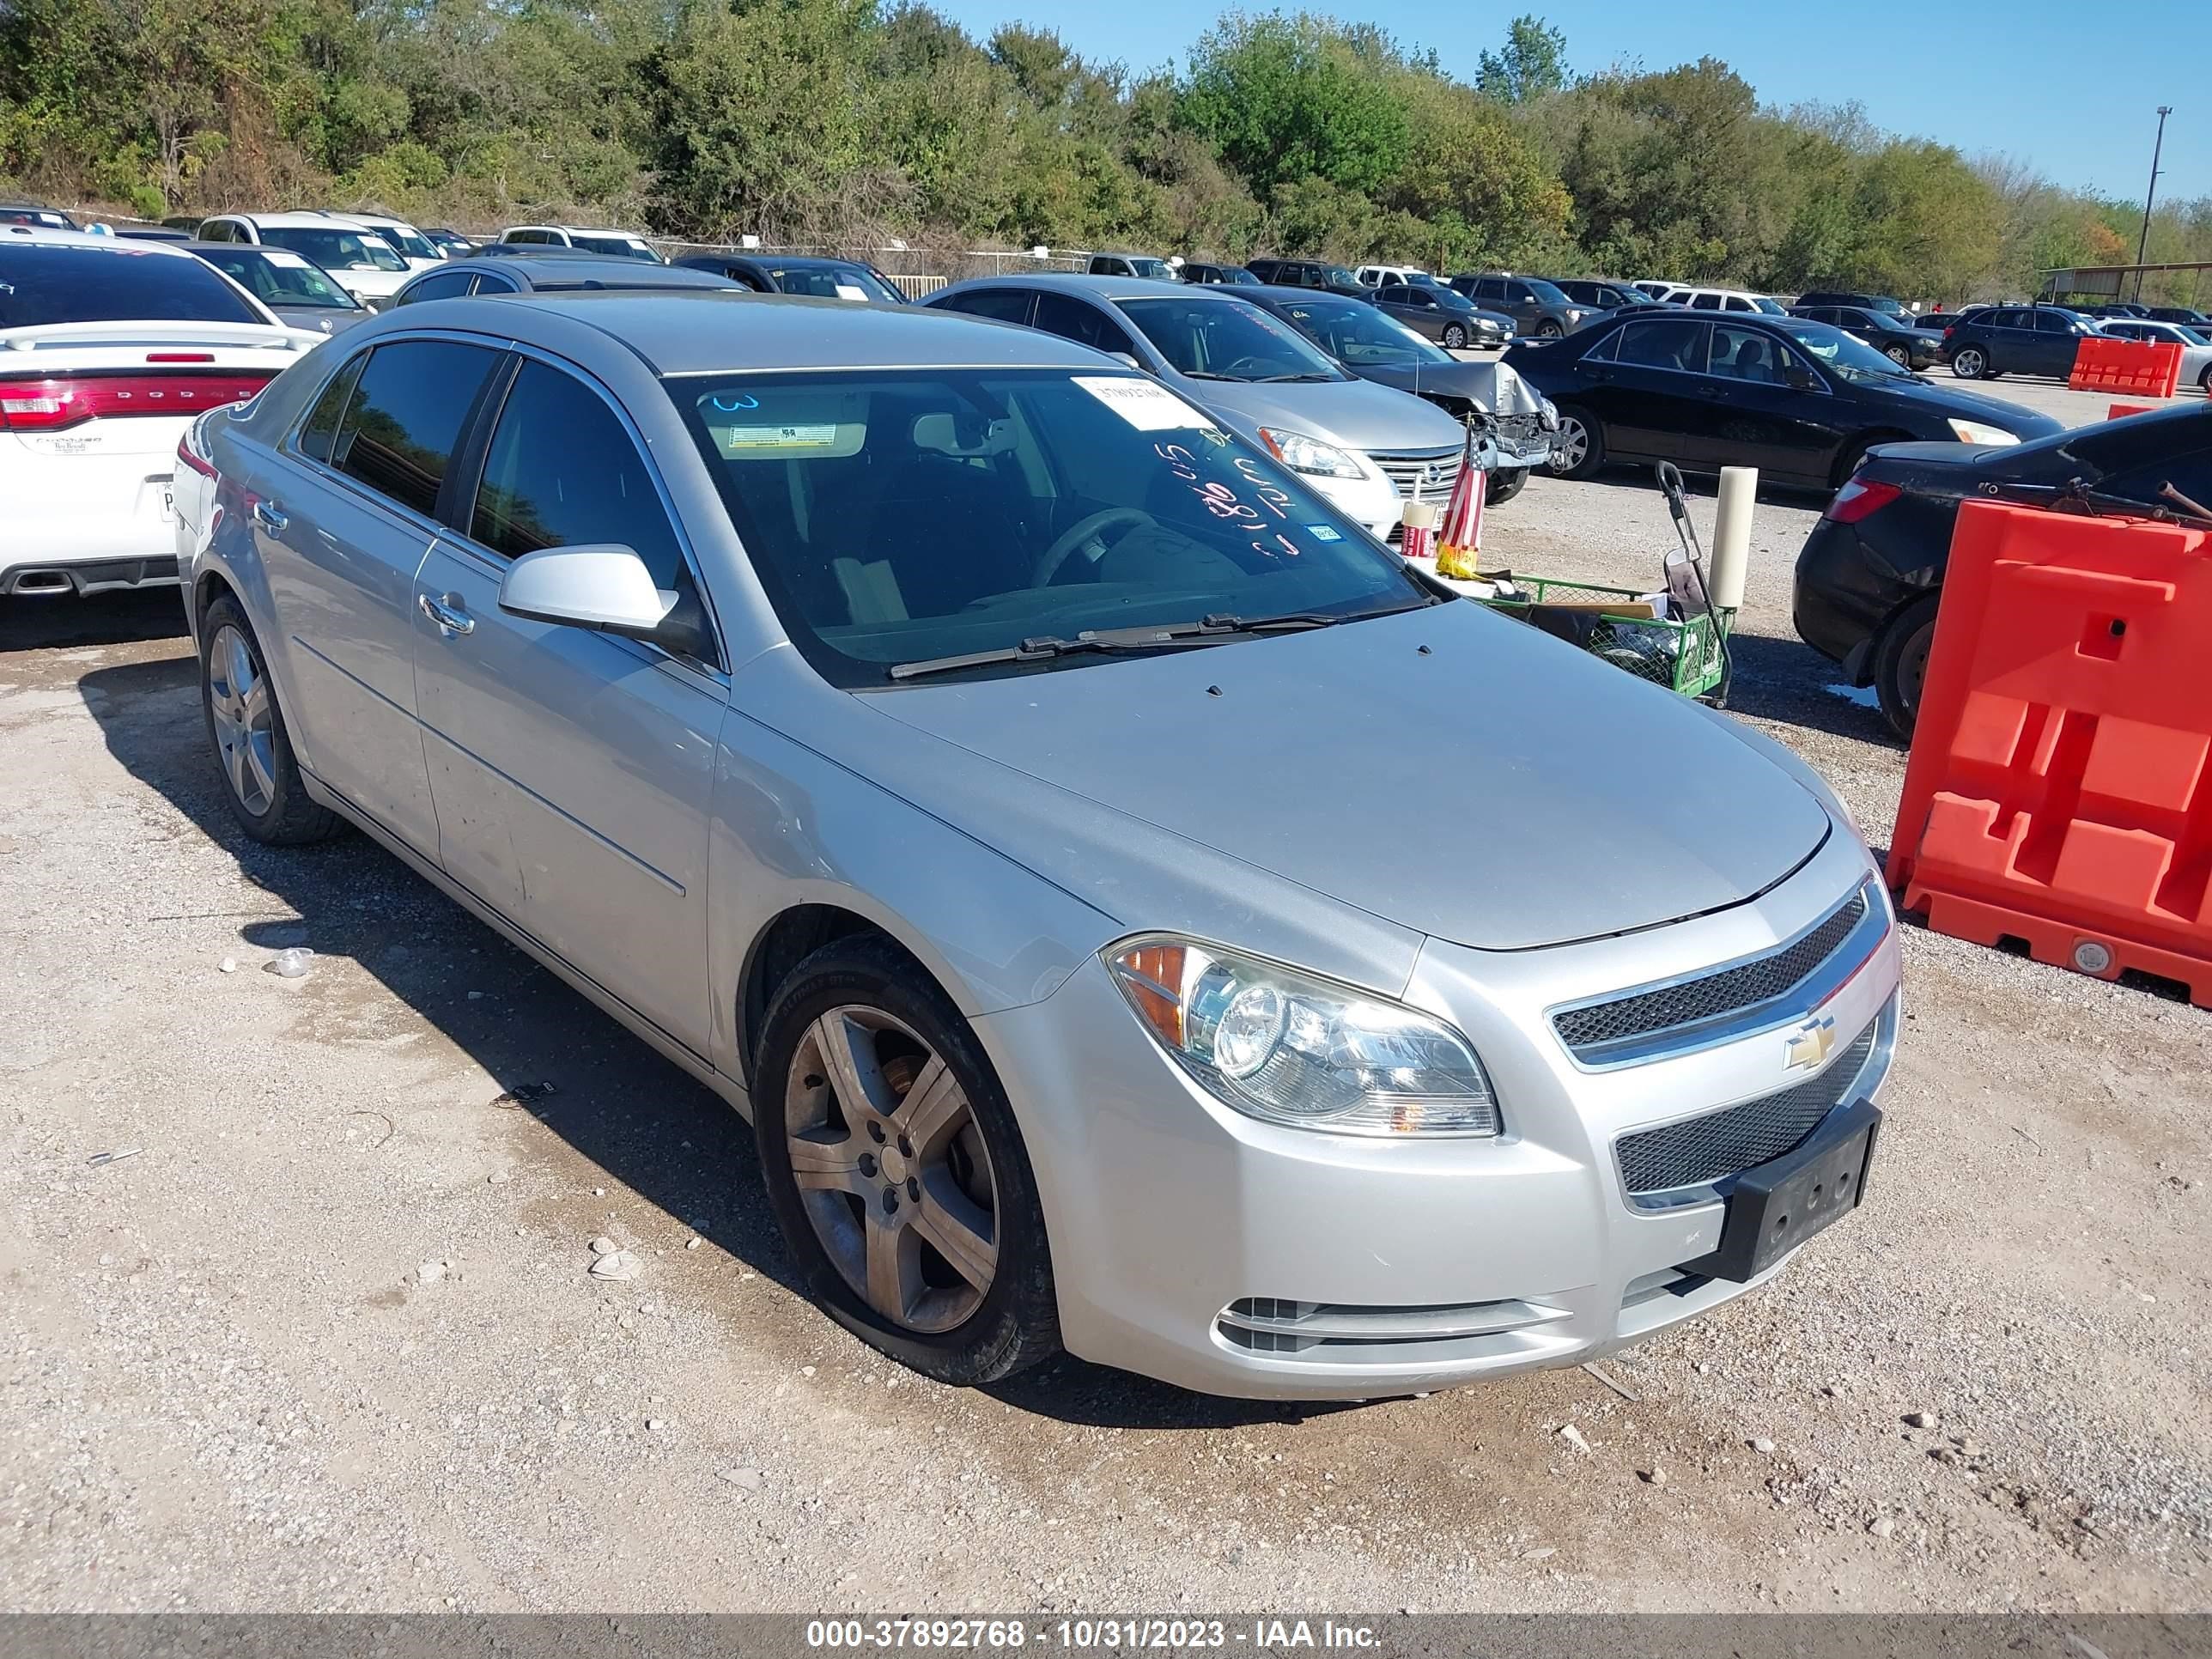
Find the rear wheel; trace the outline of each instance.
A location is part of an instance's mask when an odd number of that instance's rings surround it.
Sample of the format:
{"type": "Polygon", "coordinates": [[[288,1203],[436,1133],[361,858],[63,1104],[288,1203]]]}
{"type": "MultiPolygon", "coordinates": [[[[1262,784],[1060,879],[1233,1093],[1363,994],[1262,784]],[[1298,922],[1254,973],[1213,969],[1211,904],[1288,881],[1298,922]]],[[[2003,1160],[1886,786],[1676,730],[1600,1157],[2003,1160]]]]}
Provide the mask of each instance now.
{"type": "Polygon", "coordinates": [[[1534,331],[1539,338],[1559,338],[1564,333],[1563,325],[1554,319],[1547,318],[1539,322],[1534,331]]]}
{"type": "Polygon", "coordinates": [[[1892,620],[1877,645],[1874,663],[1875,685],[1885,718],[1899,737],[1911,741],[1917,720],[1939,608],[1939,595],[1931,594],[1914,602],[1892,620]]]}
{"type": "Polygon", "coordinates": [[[892,1358],[939,1381],[963,1387],[994,1382],[1060,1352],[1056,1303],[1043,1218],[1026,1151],[1003,1089],[973,1032],[945,994],[889,939],[863,937],[836,940],[803,961],[777,993],[766,1017],[751,1096],[757,1142],[770,1203],[811,1295],[836,1321],[892,1358]]]}
{"type": "Polygon", "coordinates": [[[327,838],[343,827],[340,818],[307,796],[291,748],[283,718],[252,628],[235,599],[226,594],[211,603],[201,623],[203,704],[207,729],[233,814],[252,839],[271,844],[300,844],[327,838]]]}
{"type": "Polygon", "coordinates": [[[1559,412],[1559,430],[1554,434],[1549,467],[1557,475],[1577,480],[1593,477],[1603,465],[1604,447],[1601,433],[1595,419],[1577,408],[1563,406],[1559,412]]]}
{"type": "Polygon", "coordinates": [[[1462,325],[1455,323],[1448,325],[1443,331],[1442,343],[1448,349],[1457,349],[1465,348],[1468,343],[1467,331],[1462,325]]]}
{"type": "Polygon", "coordinates": [[[1978,380],[1989,375],[1989,362],[1985,352],[1980,346],[1963,345],[1954,349],[1949,364],[1954,375],[1966,380],[1978,380]]]}

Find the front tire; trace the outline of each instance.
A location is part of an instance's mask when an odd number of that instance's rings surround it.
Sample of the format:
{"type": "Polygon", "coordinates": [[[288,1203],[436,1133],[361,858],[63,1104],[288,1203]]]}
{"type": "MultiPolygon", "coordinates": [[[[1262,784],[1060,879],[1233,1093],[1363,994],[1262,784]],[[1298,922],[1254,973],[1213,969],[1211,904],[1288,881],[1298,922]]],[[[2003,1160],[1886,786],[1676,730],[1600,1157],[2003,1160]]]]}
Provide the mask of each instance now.
{"type": "Polygon", "coordinates": [[[1468,343],[1468,334],[1464,327],[1457,324],[1447,325],[1443,333],[1442,343],[1447,349],[1464,349],[1468,343]]]}
{"type": "Polygon", "coordinates": [[[1978,346],[1967,345],[1954,349],[1949,364],[1955,377],[1972,380],[1989,377],[1989,363],[1985,351],[1978,346]]]}
{"type": "Polygon", "coordinates": [[[1890,622],[1877,645],[1873,665],[1875,685],[1883,714],[1895,734],[1909,743],[1913,735],[1939,609],[1940,594],[1930,594],[1913,602],[1890,622]]]}
{"type": "Polygon", "coordinates": [[[1060,1351],[1054,1280],[1042,1212],[1024,1144],[1003,1088],[974,1033],[945,992],[888,939],[861,937],[835,941],[804,960],[776,994],[765,1018],[751,1096],[757,1145],[771,1206],[811,1295],[835,1321],[899,1363],[954,1387],[994,1383],[1060,1351]]]}
{"type": "Polygon", "coordinates": [[[251,838],[270,845],[299,845],[328,838],[343,826],[337,815],[312,799],[304,787],[266,665],[251,624],[237,601],[227,593],[211,603],[200,625],[204,718],[231,811],[251,838]]]}
{"type": "Polygon", "coordinates": [[[1562,325],[1554,319],[1546,319],[1540,321],[1534,331],[1537,337],[1548,339],[1562,337],[1565,331],[1562,325]]]}
{"type": "Polygon", "coordinates": [[[1885,349],[1885,355],[1900,367],[1911,370],[1912,366],[1911,349],[1906,346],[1899,343],[1885,349]]]}
{"type": "Polygon", "coordinates": [[[1562,407],[1559,411],[1559,429],[1554,434],[1549,465],[1555,475],[1572,479],[1587,479],[1595,475],[1604,464],[1604,446],[1601,432],[1595,418],[1577,407],[1562,407]]]}
{"type": "Polygon", "coordinates": [[[1492,473],[1486,487],[1486,500],[1489,505],[1498,505],[1510,501],[1522,490],[1528,480],[1529,469],[1523,467],[1492,473]]]}

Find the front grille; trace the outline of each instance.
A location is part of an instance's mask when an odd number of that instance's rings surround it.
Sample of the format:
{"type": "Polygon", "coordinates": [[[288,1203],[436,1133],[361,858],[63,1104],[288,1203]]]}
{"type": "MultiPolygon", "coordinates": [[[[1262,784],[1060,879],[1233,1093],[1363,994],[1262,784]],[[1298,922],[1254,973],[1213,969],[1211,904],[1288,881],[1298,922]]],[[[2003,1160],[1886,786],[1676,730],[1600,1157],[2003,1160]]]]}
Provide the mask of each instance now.
{"type": "Polygon", "coordinates": [[[1418,491],[1421,499],[1443,504],[1455,483],[1462,465],[1462,451],[1456,449],[1399,454],[1372,453],[1369,459],[1389,477],[1402,498],[1411,501],[1418,491]],[[1437,471],[1433,481],[1428,475],[1432,465],[1437,471]]]}
{"type": "Polygon", "coordinates": [[[1807,934],[1771,954],[1695,979],[1585,1006],[1562,1011],[1553,1018],[1555,1029],[1570,1050],[1584,1059],[1607,1047],[1734,1015],[1786,996],[1814,975],[1868,917],[1869,900],[1863,888],[1807,934]]]}
{"type": "Polygon", "coordinates": [[[1869,1024],[1832,1065],[1819,1076],[1759,1099],[1662,1127],[1625,1135],[1615,1145],[1623,1185],[1632,1198],[1709,1186],[1788,1152],[1800,1144],[1856,1085],[1874,1050],[1879,1021],[1869,1024]]]}

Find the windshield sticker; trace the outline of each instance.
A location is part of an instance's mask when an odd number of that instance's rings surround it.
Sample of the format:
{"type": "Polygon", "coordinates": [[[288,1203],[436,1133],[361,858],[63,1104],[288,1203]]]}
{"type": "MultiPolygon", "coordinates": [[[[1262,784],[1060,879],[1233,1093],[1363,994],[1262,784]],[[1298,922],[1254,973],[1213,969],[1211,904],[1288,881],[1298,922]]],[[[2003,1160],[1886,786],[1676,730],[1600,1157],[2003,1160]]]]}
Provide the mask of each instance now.
{"type": "Polygon", "coordinates": [[[835,284],[836,297],[844,301],[866,302],[870,297],[865,289],[852,283],[839,282],[835,284]]]}
{"type": "Polygon", "coordinates": [[[1306,532],[1316,540],[1326,543],[1336,542],[1342,539],[1340,533],[1332,527],[1324,524],[1311,524],[1304,526],[1306,532]]]}
{"type": "Polygon", "coordinates": [[[826,424],[726,426],[718,434],[722,447],[730,451],[775,450],[783,452],[835,453],[842,428],[835,422],[826,424]]]}
{"type": "Polygon", "coordinates": [[[1150,381],[1125,377],[1075,376],[1073,380],[1139,431],[1153,431],[1194,428],[1211,429],[1212,422],[1165,388],[1150,381]]]}
{"type": "Polygon", "coordinates": [[[264,248],[263,256],[270,264],[283,268],[304,268],[310,263],[300,255],[279,248],[264,248]]]}

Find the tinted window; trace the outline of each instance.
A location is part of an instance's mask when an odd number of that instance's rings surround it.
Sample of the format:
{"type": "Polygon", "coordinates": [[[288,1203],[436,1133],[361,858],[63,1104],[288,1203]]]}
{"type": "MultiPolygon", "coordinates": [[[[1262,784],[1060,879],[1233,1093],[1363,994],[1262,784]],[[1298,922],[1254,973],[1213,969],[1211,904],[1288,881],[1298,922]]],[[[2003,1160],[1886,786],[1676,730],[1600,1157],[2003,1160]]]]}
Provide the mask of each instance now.
{"type": "Polygon", "coordinates": [[[659,253],[641,240],[629,237],[580,235],[569,239],[573,246],[595,253],[613,257],[631,258],[651,263],[661,263],[659,253]]]}
{"type": "Polygon", "coordinates": [[[1411,289],[1402,283],[1392,283],[1380,287],[1376,296],[1378,301],[1404,304],[1418,303],[1411,289]]]}
{"type": "Polygon", "coordinates": [[[2075,334],[2082,331],[2082,326],[2072,318],[2059,313],[2045,310],[2038,313],[2036,325],[2039,331],[2063,334],[2075,334]]]}
{"type": "Polygon", "coordinates": [[[341,419],[366,358],[365,355],[346,363],[322,393],[301,428],[297,446],[302,453],[327,464],[341,419]]]}
{"type": "Polygon", "coordinates": [[[1126,352],[1134,356],[1133,343],[1125,331],[1096,307],[1063,294],[1047,292],[1039,295],[1034,326],[1105,352],[1126,352]]]}
{"type": "Polygon", "coordinates": [[[899,303],[902,297],[886,286],[872,270],[859,265],[841,264],[803,267],[770,267],[769,275],[782,293],[842,300],[899,303]]]}
{"type": "Polygon", "coordinates": [[[2175,505],[2161,496],[2161,489],[2167,483],[2200,505],[2212,507],[2212,447],[2202,447],[2152,465],[2139,466],[2101,480],[2097,487],[2147,504],[2175,505]]]}
{"type": "Polygon", "coordinates": [[[475,273],[466,271],[439,272],[410,284],[399,298],[399,303],[411,303],[465,295],[471,292],[475,273]]]}
{"type": "Polygon", "coordinates": [[[69,323],[150,319],[262,324],[267,320],[215,271],[196,259],[145,245],[124,243],[106,246],[70,246],[0,240],[0,328],[69,323]]]}
{"type": "Polygon", "coordinates": [[[1723,378],[1767,385],[1785,385],[1784,368],[1789,358],[1788,349],[1764,332],[1723,325],[1712,327],[1709,373],[1723,378]]]}
{"type": "Polygon", "coordinates": [[[227,222],[217,221],[206,223],[198,229],[198,240],[214,242],[230,242],[236,240],[233,226],[227,222]]]}
{"type": "Polygon", "coordinates": [[[1474,293],[1476,298],[1502,300],[1507,297],[1505,285],[1498,279],[1484,278],[1477,281],[1474,285],[1474,293]]]}
{"type": "Polygon", "coordinates": [[[1709,310],[1719,309],[1721,306],[1721,296],[1715,292],[1707,291],[1696,294],[1689,302],[1692,308],[1709,310]]]}
{"type": "Polygon", "coordinates": [[[374,351],[350,397],[332,457],[333,465],[367,487],[428,517],[434,512],[442,479],[475,400],[497,356],[489,349],[446,342],[414,341],[387,345],[374,351]]]}
{"type": "Polygon", "coordinates": [[[574,377],[532,360],[522,364],[487,447],[484,470],[470,522],[473,538],[509,558],[550,546],[621,544],[636,550],[662,589],[677,590],[686,569],[671,523],[636,445],[605,402],[574,377]]]}
{"type": "Polygon", "coordinates": [[[1760,308],[1748,300],[1737,296],[1731,295],[1725,298],[1724,309],[1740,312],[1755,311],[1760,308]]]}
{"type": "Polygon", "coordinates": [[[942,301],[943,307],[973,315],[1019,324],[1028,321],[1033,296],[1030,290],[1017,289],[989,289],[956,295],[942,301]]]}
{"type": "Polygon", "coordinates": [[[1703,367],[1705,325],[1688,319],[1656,319],[1632,322],[1624,327],[1616,356],[1620,363],[1699,373],[1703,367]]]}

